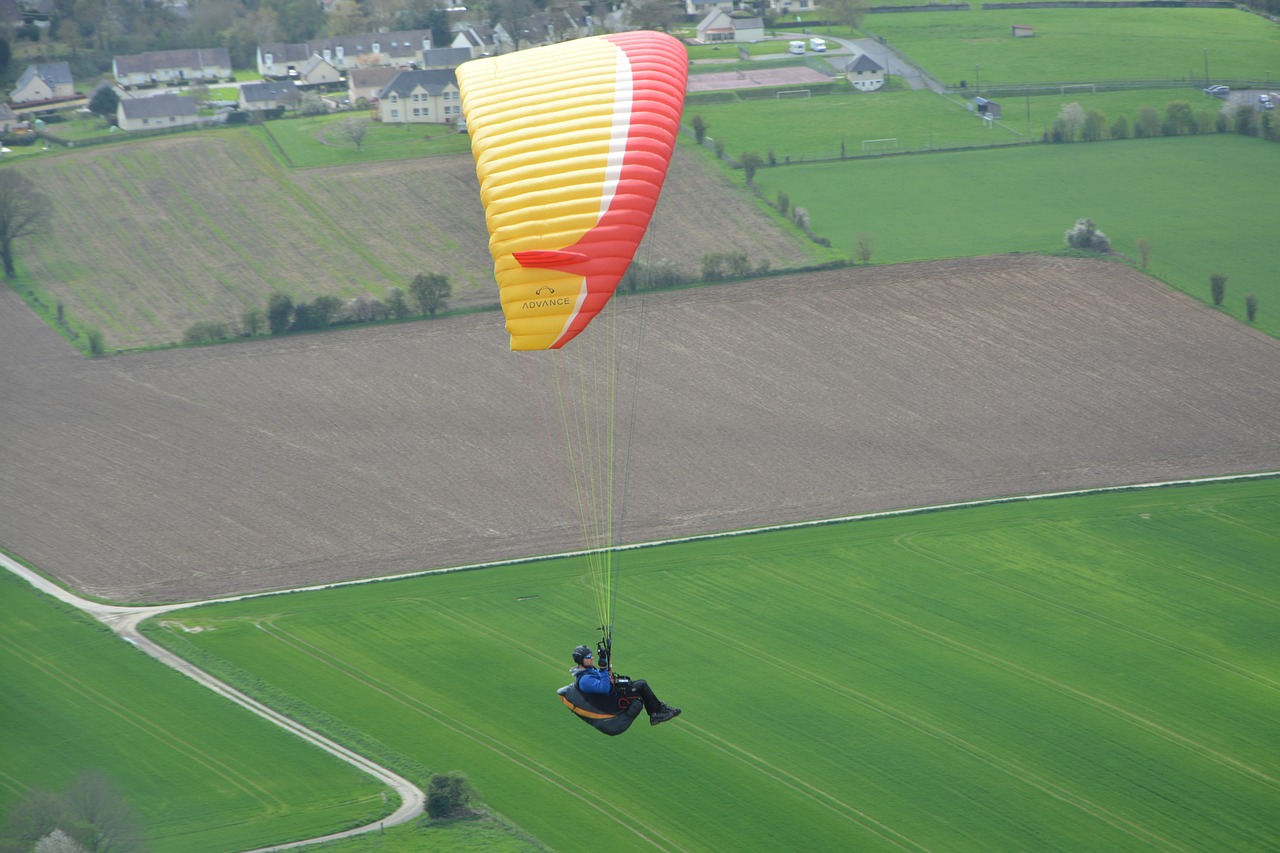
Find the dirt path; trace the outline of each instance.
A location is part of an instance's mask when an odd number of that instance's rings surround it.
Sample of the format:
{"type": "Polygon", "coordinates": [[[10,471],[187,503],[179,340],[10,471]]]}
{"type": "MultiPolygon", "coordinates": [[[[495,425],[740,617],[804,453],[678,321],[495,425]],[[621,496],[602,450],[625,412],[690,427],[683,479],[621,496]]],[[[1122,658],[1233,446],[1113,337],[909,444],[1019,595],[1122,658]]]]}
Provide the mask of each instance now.
{"type": "Polygon", "coordinates": [[[266,706],[223,682],[140,634],[137,629],[139,624],[148,618],[210,602],[193,602],[152,606],[128,607],[105,605],[84,599],[54,584],[1,553],[0,565],[29,582],[39,590],[79,609],[111,628],[118,636],[157,660],[285,730],[313,744],[391,787],[400,796],[401,804],[391,815],[367,825],[318,837],[256,849],[248,853],[282,850],[353,836],[408,822],[423,814],[425,793],[408,780],[266,706]]]}

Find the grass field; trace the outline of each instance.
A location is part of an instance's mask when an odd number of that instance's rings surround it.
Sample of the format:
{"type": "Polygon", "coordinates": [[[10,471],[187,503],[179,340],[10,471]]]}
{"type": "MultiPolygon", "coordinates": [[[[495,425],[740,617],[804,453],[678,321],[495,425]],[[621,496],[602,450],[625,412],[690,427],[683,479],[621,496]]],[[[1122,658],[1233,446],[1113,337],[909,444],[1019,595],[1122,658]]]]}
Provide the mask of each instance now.
{"type": "Polygon", "coordinates": [[[1138,260],[1137,240],[1145,237],[1152,245],[1149,272],[1205,303],[1210,301],[1209,275],[1219,271],[1229,276],[1223,310],[1240,319],[1245,316],[1244,296],[1258,296],[1257,328],[1280,336],[1280,280],[1274,275],[1273,194],[1259,186],[1259,177],[1280,169],[1280,146],[1230,134],[1019,148],[865,160],[761,170],[755,179],[768,199],[781,190],[810,213],[814,230],[850,253],[859,233],[874,234],[874,263],[1007,252],[1055,251],[1063,248],[1063,233],[1080,217],[1090,217],[1111,237],[1114,249],[1138,260]]]}
{"type": "Polygon", "coordinates": [[[839,158],[842,141],[849,158],[864,154],[863,140],[896,139],[896,149],[877,144],[870,150],[920,151],[1017,143],[1040,139],[1066,104],[1079,103],[1084,110],[1102,110],[1109,125],[1124,115],[1132,128],[1141,107],[1154,107],[1162,116],[1169,101],[1187,100],[1194,110],[1213,116],[1223,104],[1204,95],[1199,89],[1175,88],[1092,93],[1077,91],[1066,94],[1020,96],[1000,98],[1004,110],[1002,122],[989,127],[966,108],[967,102],[920,89],[778,100],[774,99],[710,104],[688,104],[684,122],[689,123],[697,114],[703,117],[711,137],[725,140],[727,153],[734,155],[753,150],[763,155],[772,149],[780,163],[839,158]]]}
{"type": "Polygon", "coordinates": [[[63,790],[81,771],[103,769],[139,813],[152,850],[218,853],[320,834],[368,822],[395,809],[395,795],[366,775],[222,699],[129,646],[97,624],[48,599],[8,573],[0,572],[0,769],[0,814],[32,788],[63,790]]]}
{"type": "Polygon", "coordinates": [[[275,121],[251,129],[262,137],[272,136],[287,155],[287,165],[297,168],[350,165],[389,160],[399,160],[471,151],[469,135],[439,125],[383,124],[377,121],[370,126],[368,135],[358,150],[353,144],[338,139],[331,131],[335,126],[351,118],[367,118],[368,112],[357,112],[275,121]]]}
{"type": "Polygon", "coordinates": [[[438,768],[464,768],[489,803],[552,847],[573,848],[586,836],[613,849],[1270,849],[1280,842],[1274,810],[1280,730],[1275,511],[1280,479],[998,505],[653,548],[624,555],[617,633],[622,671],[649,678],[663,698],[686,709],[679,721],[609,741],[572,719],[551,693],[565,681],[568,648],[591,637],[577,565],[563,560],[264,599],[187,611],[180,622],[201,632],[152,630],[177,648],[223,659],[370,734],[394,752],[438,768]]]}
{"type": "Polygon", "coordinates": [[[1206,62],[1212,80],[1280,80],[1280,31],[1262,17],[1232,9],[1132,9],[1021,9],[936,13],[868,15],[862,28],[883,38],[910,60],[948,86],[956,86],[964,79],[972,87],[979,79],[983,85],[1106,80],[1187,80],[1203,86],[1206,62]],[[1010,30],[1013,23],[1034,26],[1034,38],[1014,38],[1010,30]]]}

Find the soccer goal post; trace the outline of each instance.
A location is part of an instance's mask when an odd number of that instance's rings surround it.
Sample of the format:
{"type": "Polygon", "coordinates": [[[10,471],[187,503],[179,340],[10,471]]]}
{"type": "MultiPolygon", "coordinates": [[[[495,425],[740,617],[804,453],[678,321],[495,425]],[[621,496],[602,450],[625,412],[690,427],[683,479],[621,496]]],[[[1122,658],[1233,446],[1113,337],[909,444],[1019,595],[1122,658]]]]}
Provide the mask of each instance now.
{"type": "Polygon", "coordinates": [[[863,154],[889,151],[895,151],[899,149],[898,138],[893,138],[871,139],[861,141],[861,149],[863,154]]]}
{"type": "Polygon", "coordinates": [[[1060,87],[1060,94],[1065,95],[1071,91],[1086,90],[1090,94],[1096,94],[1096,83],[1082,83],[1080,84],[1065,84],[1060,87]]]}
{"type": "Polygon", "coordinates": [[[811,94],[811,89],[803,89],[781,90],[775,94],[776,99],[797,98],[808,98],[811,94]]]}

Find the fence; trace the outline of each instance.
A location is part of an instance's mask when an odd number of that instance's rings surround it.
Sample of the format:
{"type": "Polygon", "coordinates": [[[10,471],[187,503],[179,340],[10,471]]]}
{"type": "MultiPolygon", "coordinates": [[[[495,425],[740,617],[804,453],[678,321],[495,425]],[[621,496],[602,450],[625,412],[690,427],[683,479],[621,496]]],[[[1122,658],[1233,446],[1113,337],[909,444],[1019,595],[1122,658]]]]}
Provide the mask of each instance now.
{"type": "MultiPolygon", "coordinates": [[[[944,87],[943,93],[967,98],[979,95],[989,98],[1035,95],[1109,92],[1148,89],[1171,89],[1186,88],[1198,95],[1207,84],[1203,79],[1185,78],[1168,79],[1089,81],[1062,81],[1031,84],[1019,83],[988,83],[984,78],[981,87],[962,85],[944,87]]],[[[1224,80],[1214,79],[1213,83],[1226,85],[1233,89],[1263,89],[1276,85],[1269,77],[1265,80],[1224,80]]]]}

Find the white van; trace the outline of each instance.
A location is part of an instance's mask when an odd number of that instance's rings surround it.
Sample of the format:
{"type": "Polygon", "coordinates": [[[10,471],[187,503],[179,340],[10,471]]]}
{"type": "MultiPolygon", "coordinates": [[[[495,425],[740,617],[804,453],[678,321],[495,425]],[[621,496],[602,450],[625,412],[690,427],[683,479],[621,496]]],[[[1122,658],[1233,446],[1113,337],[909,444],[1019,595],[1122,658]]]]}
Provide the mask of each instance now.
{"type": "Polygon", "coordinates": [[[790,42],[789,53],[794,54],[801,55],[805,54],[805,41],[796,40],[790,42]]]}
{"type": "Polygon", "coordinates": [[[809,38],[809,48],[815,52],[826,52],[827,49],[826,44],[824,39],[816,37],[809,38]]]}

